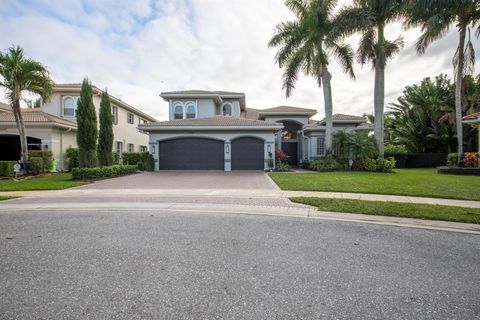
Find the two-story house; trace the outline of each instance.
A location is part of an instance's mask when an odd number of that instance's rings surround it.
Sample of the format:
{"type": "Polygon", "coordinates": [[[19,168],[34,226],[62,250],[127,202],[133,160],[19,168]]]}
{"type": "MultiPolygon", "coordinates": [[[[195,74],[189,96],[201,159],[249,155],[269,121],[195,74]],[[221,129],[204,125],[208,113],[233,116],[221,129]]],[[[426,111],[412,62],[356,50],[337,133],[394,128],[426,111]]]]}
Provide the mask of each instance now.
{"type": "MultiPolygon", "coordinates": [[[[245,93],[236,92],[192,90],[161,93],[161,97],[168,102],[169,120],[141,125],[138,128],[149,132],[149,148],[155,160],[155,170],[268,170],[275,161],[275,151],[281,149],[289,155],[289,162],[294,165],[304,160],[325,156],[325,125],[323,121],[315,121],[311,119],[318,111],[311,109],[283,106],[260,110],[246,107],[245,93]]],[[[333,118],[334,130],[369,129],[363,117],[336,114],[333,118]]]]}
{"type": "MultiPolygon", "coordinates": [[[[68,166],[65,157],[65,150],[71,147],[77,147],[76,138],[77,127],[76,122],[76,110],[82,84],[56,84],[50,100],[42,104],[40,109],[22,109],[29,145],[29,149],[46,150],[51,150],[60,170],[66,170],[68,166]]],[[[110,95],[111,102],[114,139],[113,150],[119,152],[146,152],[148,148],[148,133],[137,128],[139,125],[149,122],[156,121],[156,119],[115,97],[110,95]]],[[[0,147],[2,151],[1,160],[18,160],[20,149],[17,130],[13,114],[8,106],[0,109],[0,147]]],[[[102,89],[92,85],[93,93],[93,100],[98,119],[102,89]]]]}

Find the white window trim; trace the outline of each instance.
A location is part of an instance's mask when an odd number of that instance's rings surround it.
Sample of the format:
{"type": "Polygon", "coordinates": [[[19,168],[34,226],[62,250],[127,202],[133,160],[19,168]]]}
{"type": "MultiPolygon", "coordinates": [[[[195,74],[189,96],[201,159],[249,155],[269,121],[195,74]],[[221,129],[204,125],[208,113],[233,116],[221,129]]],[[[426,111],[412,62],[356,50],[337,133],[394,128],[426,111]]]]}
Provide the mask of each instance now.
{"type": "Polygon", "coordinates": [[[180,120],[175,117],[176,115],[176,110],[177,106],[180,106],[182,109],[182,119],[185,119],[185,108],[183,103],[179,101],[177,101],[173,103],[173,110],[172,108],[173,114],[173,120],[180,120]]]}
{"type": "MultiPolygon", "coordinates": [[[[184,105],[184,119],[187,119],[187,110],[188,106],[192,105],[193,106],[195,111],[195,115],[194,118],[197,118],[197,103],[194,101],[187,101],[184,105]]],[[[190,119],[192,119],[191,117],[190,119]]]]}
{"type": "Polygon", "coordinates": [[[119,114],[118,107],[116,106],[112,106],[112,116],[115,116],[111,119],[114,120],[111,122],[115,125],[118,125],[118,112],[119,114]],[[113,111],[116,110],[116,112],[113,111]]]}
{"type": "Polygon", "coordinates": [[[130,112],[127,112],[127,123],[130,124],[134,124],[135,122],[135,117],[134,113],[130,112]],[[130,123],[130,116],[132,117],[132,121],[130,123]]]}
{"type": "Polygon", "coordinates": [[[75,118],[76,116],[76,111],[79,97],[73,96],[63,96],[62,99],[62,104],[61,109],[62,117],[71,118],[75,118]],[[73,116],[67,115],[65,115],[65,101],[68,97],[69,98],[73,99],[74,103],[74,114],[73,116]]]}
{"type": "Polygon", "coordinates": [[[228,104],[229,106],[230,104],[231,110],[231,114],[229,115],[225,115],[226,116],[233,116],[234,110],[234,106],[232,102],[226,101],[228,102],[224,102],[221,107],[221,115],[224,116],[224,111],[224,106],[228,104]]]}

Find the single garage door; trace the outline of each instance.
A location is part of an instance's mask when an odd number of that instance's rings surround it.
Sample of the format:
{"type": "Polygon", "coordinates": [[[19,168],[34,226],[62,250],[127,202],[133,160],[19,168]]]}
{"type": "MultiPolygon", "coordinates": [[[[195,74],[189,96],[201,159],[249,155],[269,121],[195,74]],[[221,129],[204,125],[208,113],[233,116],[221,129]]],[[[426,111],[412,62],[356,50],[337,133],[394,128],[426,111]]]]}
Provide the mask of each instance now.
{"type": "Polygon", "coordinates": [[[232,160],[232,170],[264,170],[264,141],[256,138],[248,137],[242,137],[244,138],[239,138],[232,141],[231,146],[232,152],[231,156],[232,160]]]}
{"type": "Polygon", "coordinates": [[[159,142],[159,166],[160,170],[224,170],[224,142],[222,141],[203,138],[179,138],[181,139],[176,139],[159,142]]]}

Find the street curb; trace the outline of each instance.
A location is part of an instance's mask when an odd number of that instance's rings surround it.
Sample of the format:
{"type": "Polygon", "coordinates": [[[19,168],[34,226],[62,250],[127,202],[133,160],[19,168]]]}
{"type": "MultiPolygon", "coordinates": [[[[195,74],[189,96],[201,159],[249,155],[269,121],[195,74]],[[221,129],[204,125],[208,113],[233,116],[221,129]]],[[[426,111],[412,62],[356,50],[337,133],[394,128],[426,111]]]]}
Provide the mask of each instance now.
{"type": "Polygon", "coordinates": [[[169,203],[158,203],[154,206],[147,203],[136,203],[133,207],[131,203],[122,203],[118,202],[114,204],[110,203],[68,203],[69,207],[65,209],[65,204],[49,205],[0,205],[0,214],[5,213],[13,214],[17,211],[36,211],[43,210],[67,212],[74,211],[98,211],[104,209],[121,212],[127,211],[132,213],[132,209],[139,211],[153,211],[172,212],[209,213],[232,214],[255,215],[273,216],[337,221],[383,225],[424,229],[472,234],[480,235],[480,225],[444,221],[415,219],[395,217],[377,216],[349,213],[327,212],[318,211],[315,207],[277,207],[259,206],[239,205],[191,204],[169,203]]]}

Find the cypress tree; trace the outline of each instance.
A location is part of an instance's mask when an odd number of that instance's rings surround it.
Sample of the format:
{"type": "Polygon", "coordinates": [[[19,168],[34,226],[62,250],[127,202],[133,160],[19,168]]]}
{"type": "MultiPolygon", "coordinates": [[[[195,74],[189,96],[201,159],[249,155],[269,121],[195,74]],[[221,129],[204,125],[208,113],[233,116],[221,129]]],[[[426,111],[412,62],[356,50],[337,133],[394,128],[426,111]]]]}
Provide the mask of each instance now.
{"type": "Polygon", "coordinates": [[[110,99],[106,89],[102,94],[101,98],[99,116],[99,122],[100,124],[98,142],[98,158],[100,166],[107,166],[112,165],[113,161],[112,155],[113,141],[114,138],[113,133],[112,115],[110,99]]]}
{"type": "Polygon", "coordinates": [[[95,107],[93,101],[92,87],[88,79],[86,77],[83,81],[79,99],[77,105],[76,115],[77,123],[77,142],[79,150],[79,167],[95,167],[97,164],[97,160],[96,149],[98,132],[97,125],[97,120],[95,107]]]}

